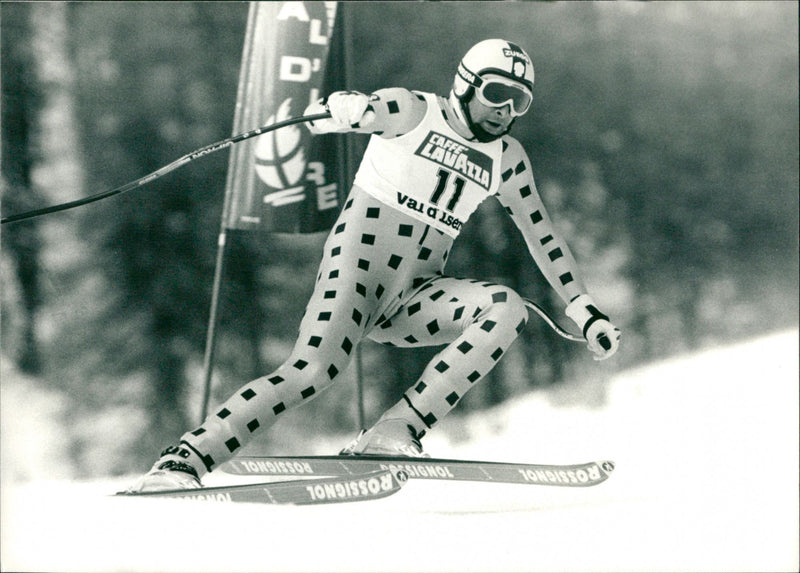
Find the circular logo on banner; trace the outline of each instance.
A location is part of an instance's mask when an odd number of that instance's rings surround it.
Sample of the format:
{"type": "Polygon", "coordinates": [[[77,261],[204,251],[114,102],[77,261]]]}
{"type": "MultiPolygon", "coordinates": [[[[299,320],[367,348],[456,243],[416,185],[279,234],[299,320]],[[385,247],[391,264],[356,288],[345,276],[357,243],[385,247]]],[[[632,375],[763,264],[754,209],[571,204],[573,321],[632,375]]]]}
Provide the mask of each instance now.
{"type": "MultiPolygon", "coordinates": [[[[301,127],[296,126],[288,126],[260,136],[256,139],[255,152],[255,170],[260,179],[271,188],[283,189],[299,183],[305,171],[306,165],[305,155],[303,151],[301,127]]],[[[290,117],[291,105],[291,97],[281,104],[276,114],[269,117],[266,123],[271,124],[285,120],[290,117]]]]}

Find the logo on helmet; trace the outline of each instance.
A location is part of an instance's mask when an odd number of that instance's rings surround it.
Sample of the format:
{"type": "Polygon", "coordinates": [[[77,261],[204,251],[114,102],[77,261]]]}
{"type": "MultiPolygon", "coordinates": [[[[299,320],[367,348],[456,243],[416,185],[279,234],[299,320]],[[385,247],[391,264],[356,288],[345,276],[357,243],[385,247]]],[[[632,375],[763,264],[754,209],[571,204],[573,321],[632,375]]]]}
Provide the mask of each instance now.
{"type": "Polygon", "coordinates": [[[529,64],[531,64],[528,55],[518,46],[512,43],[509,43],[508,47],[503,48],[503,55],[508,58],[512,58],[511,72],[514,77],[524,79],[527,73],[529,64]]]}
{"type": "Polygon", "coordinates": [[[519,49],[508,48],[504,48],[503,51],[504,56],[517,59],[526,60],[528,59],[527,55],[519,49]]]}
{"type": "Polygon", "coordinates": [[[463,63],[459,63],[457,70],[458,75],[468,83],[473,85],[477,82],[476,77],[473,73],[466,69],[463,63]]]}

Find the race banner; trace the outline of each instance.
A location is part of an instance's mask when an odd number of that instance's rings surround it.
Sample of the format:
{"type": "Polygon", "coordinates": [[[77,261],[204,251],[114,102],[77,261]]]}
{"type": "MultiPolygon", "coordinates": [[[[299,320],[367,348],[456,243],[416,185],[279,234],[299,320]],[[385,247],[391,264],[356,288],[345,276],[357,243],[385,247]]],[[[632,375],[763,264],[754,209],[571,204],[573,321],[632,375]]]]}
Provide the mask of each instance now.
{"type": "MultiPolygon", "coordinates": [[[[232,147],[227,178],[223,225],[228,229],[294,233],[311,233],[330,229],[339,212],[343,183],[340,179],[341,146],[338,135],[312,136],[305,125],[298,124],[276,130],[232,147]]],[[[233,130],[237,134],[302,115],[307,105],[327,92],[344,86],[339,62],[328,62],[336,18],[337,2],[312,2],[251,2],[243,51],[233,130]]]]}

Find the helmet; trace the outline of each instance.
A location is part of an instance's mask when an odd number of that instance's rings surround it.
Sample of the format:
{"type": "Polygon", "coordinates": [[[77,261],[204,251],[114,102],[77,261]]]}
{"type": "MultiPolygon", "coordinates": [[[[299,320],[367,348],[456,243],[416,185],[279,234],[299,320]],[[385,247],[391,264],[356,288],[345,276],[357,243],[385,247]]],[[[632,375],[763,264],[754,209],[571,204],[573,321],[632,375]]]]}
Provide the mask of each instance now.
{"type": "MultiPolygon", "coordinates": [[[[527,96],[522,98],[522,103],[512,102],[512,115],[519,116],[526,112],[529,107],[534,80],[534,69],[530,58],[526,52],[515,43],[500,39],[488,39],[475,44],[463,57],[458,67],[454,80],[451,94],[455,100],[453,104],[459,116],[467,125],[479,141],[490,141],[498,137],[487,133],[472,122],[467,105],[475,93],[483,87],[485,77],[489,75],[500,76],[512,81],[502,83],[520,84],[527,96]]],[[[485,98],[480,98],[486,104],[485,98]]]]}
{"type": "Polygon", "coordinates": [[[458,98],[467,97],[471,87],[478,87],[482,75],[491,73],[503,76],[521,83],[532,91],[534,80],[534,69],[530,58],[526,52],[516,44],[500,39],[489,39],[477,43],[465,54],[460,63],[454,81],[453,89],[455,94],[458,98]]]}

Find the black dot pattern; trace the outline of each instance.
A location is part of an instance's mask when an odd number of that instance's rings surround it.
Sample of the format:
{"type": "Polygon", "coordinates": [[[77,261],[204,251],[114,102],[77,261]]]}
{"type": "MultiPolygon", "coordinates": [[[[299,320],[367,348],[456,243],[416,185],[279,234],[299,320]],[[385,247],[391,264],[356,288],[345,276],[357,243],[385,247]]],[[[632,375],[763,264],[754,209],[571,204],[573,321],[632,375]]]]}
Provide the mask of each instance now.
{"type": "Polygon", "coordinates": [[[383,344],[401,347],[444,346],[404,395],[425,425],[432,427],[456,405],[481,377],[491,370],[523,329],[528,314],[519,295],[506,287],[482,281],[443,277],[442,267],[453,241],[444,234],[430,232],[424,225],[356,190],[352,193],[326,241],[317,283],[301,323],[296,345],[283,364],[274,371],[245,385],[208,417],[200,427],[182,438],[202,456],[208,470],[237,454],[255,434],[274,423],[285,412],[320,394],[329,385],[343,377],[358,343],[366,336],[383,344]]]}
{"type": "Polygon", "coordinates": [[[444,417],[479,380],[493,368],[523,330],[527,320],[527,312],[521,298],[513,291],[503,286],[482,281],[440,277],[425,284],[408,300],[404,310],[391,317],[392,327],[371,333],[370,338],[382,343],[402,347],[448,345],[434,357],[419,379],[405,395],[404,399],[420,417],[426,426],[431,427],[444,417]]]}
{"type": "Polygon", "coordinates": [[[545,276],[550,277],[551,285],[564,301],[571,300],[586,290],[577,277],[575,263],[560,238],[554,233],[555,229],[547,214],[545,207],[537,190],[525,151],[517,141],[504,138],[501,165],[501,173],[502,183],[495,194],[507,213],[514,221],[531,247],[538,244],[545,248],[543,253],[546,257],[537,257],[545,276]]]}

